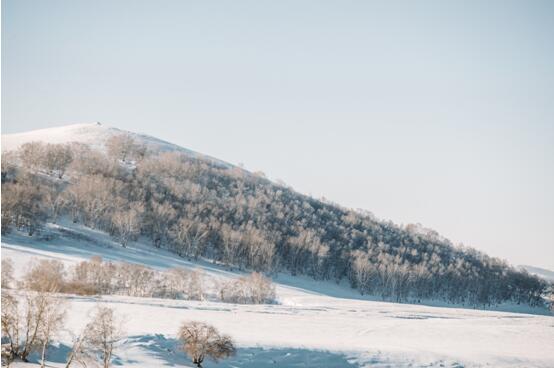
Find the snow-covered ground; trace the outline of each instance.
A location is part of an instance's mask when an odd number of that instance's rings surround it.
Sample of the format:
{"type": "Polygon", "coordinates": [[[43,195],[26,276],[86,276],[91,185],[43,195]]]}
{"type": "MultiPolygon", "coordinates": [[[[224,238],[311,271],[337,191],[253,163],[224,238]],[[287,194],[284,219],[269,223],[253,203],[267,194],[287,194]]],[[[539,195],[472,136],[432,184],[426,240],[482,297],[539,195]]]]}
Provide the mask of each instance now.
{"type": "MultiPolygon", "coordinates": [[[[240,347],[235,357],[218,363],[206,362],[205,367],[439,367],[554,367],[554,317],[540,314],[541,310],[527,311],[535,314],[402,304],[365,300],[347,286],[279,274],[275,280],[279,305],[239,305],[207,301],[191,301],[115,296],[90,297],[66,296],[70,306],[65,330],[77,332],[86,324],[89,311],[98,303],[107,303],[124,317],[126,336],[116,352],[115,365],[138,367],[171,366],[191,366],[175,339],[179,323],[185,320],[199,320],[215,325],[221,332],[231,335],[240,347]]],[[[122,260],[161,269],[178,266],[203,269],[206,274],[216,279],[237,278],[238,274],[207,262],[189,262],[170,253],[140,243],[134,244],[125,249],[111,242],[105,234],[71,225],[64,235],[46,241],[16,233],[2,237],[2,256],[13,259],[17,276],[22,276],[30,260],[42,258],[55,259],[71,264],[98,254],[107,260],[122,260]]],[[[50,349],[49,359],[53,366],[63,366],[71,336],[67,332],[60,335],[60,344],[50,349]]]]}

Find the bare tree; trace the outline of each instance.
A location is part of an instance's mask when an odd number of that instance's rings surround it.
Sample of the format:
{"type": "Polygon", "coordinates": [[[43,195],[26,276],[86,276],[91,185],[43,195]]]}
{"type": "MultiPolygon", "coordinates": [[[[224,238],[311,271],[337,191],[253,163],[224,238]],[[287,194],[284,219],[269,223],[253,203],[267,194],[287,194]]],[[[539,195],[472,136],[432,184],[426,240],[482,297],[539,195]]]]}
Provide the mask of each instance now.
{"type": "Polygon", "coordinates": [[[116,268],[114,264],[110,262],[104,262],[100,256],[94,256],[88,261],[82,261],[74,266],[72,274],[72,282],[78,285],[82,285],[88,287],[98,293],[108,294],[112,292],[112,282],[116,272],[116,268]]]}
{"type": "Polygon", "coordinates": [[[40,142],[30,142],[22,145],[18,150],[21,161],[24,167],[28,168],[30,170],[37,170],[43,162],[44,150],[44,143],[40,142]]]}
{"type": "Polygon", "coordinates": [[[168,229],[170,228],[170,224],[175,220],[176,212],[171,205],[167,202],[160,203],[154,200],[150,200],[148,208],[149,210],[145,218],[145,225],[153,241],[155,246],[159,248],[166,239],[168,234],[168,229]]]}
{"type": "Polygon", "coordinates": [[[13,151],[7,151],[1,153],[1,182],[3,183],[8,180],[12,180],[16,176],[17,168],[17,152],[13,151]]]}
{"type": "Polygon", "coordinates": [[[51,340],[61,327],[65,318],[65,305],[64,300],[56,298],[51,296],[47,296],[48,300],[44,308],[43,317],[39,323],[39,334],[38,339],[41,345],[41,367],[44,368],[45,366],[46,352],[51,340]]]}
{"type": "Polygon", "coordinates": [[[73,159],[72,151],[69,145],[65,144],[46,144],[43,149],[43,154],[41,158],[43,165],[50,175],[56,173],[59,179],[62,178],[73,159]]]}
{"type": "Polygon", "coordinates": [[[23,319],[23,331],[24,339],[23,346],[19,354],[20,358],[24,361],[27,361],[28,356],[39,346],[40,340],[40,329],[45,317],[46,311],[50,300],[46,293],[42,292],[37,293],[27,293],[25,297],[26,303],[23,319]]]}
{"type": "Polygon", "coordinates": [[[11,259],[6,257],[1,259],[1,288],[10,288],[12,284],[13,280],[13,263],[11,259]]]}
{"type": "Polygon", "coordinates": [[[205,358],[210,358],[216,361],[233,355],[236,351],[233,341],[228,335],[220,335],[218,331],[213,326],[200,322],[192,321],[188,321],[183,323],[178,333],[178,337],[182,343],[182,348],[187,355],[192,359],[192,363],[201,368],[205,358]]]}
{"type": "Polygon", "coordinates": [[[254,227],[249,225],[246,229],[243,240],[247,250],[248,265],[257,271],[270,271],[272,268],[273,257],[275,252],[275,244],[264,235],[264,232],[254,227]]]}
{"type": "Polygon", "coordinates": [[[2,363],[8,365],[12,362],[19,353],[20,345],[20,316],[18,302],[14,296],[3,290],[1,300],[1,315],[2,349],[2,363]]]}
{"type": "Polygon", "coordinates": [[[181,255],[186,255],[189,257],[193,257],[197,260],[202,253],[204,244],[204,240],[208,234],[208,227],[196,219],[187,217],[182,217],[177,223],[173,229],[174,238],[178,245],[177,252],[181,255]]]}
{"type": "Polygon", "coordinates": [[[69,368],[74,362],[79,363],[86,368],[87,364],[86,363],[90,357],[89,351],[86,348],[86,331],[86,327],[79,335],[75,335],[69,332],[72,336],[73,342],[71,350],[67,357],[65,368],[69,368]]]}
{"type": "Polygon", "coordinates": [[[197,269],[191,272],[189,280],[188,285],[187,295],[189,300],[204,300],[203,279],[203,275],[202,271],[197,269]]]}
{"type": "Polygon", "coordinates": [[[16,183],[2,183],[2,232],[6,233],[12,223],[17,229],[26,228],[31,237],[40,227],[45,220],[47,215],[43,201],[44,194],[43,187],[34,181],[32,176],[21,176],[16,183]]]}
{"type": "Polygon", "coordinates": [[[154,280],[155,274],[154,270],[138,264],[125,263],[121,263],[118,268],[118,277],[116,281],[119,285],[118,289],[123,291],[126,295],[145,297],[151,297],[153,293],[153,288],[154,284],[152,281],[154,280]]]}
{"type": "Polygon", "coordinates": [[[81,143],[72,143],[71,147],[73,154],[73,160],[69,169],[84,175],[96,175],[100,174],[112,176],[117,176],[120,169],[119,165],[112,160],[110,160],[106,154],[100,151],[91,149],[89,146],[81,143]]]}
{"type": "Polygon", "coordinates": [[[99,306],[95,310],[91,321],[87,326],[87,342],[91,349],[93,349],[99,352],[102,360],[103,368],[107,368],[110,366],[112,357],[114,351],[115,345],[121,338],[122,333],[121,328],[121,323],[117,318],[113,309],[109,307],[99,306]]]}
{"type": "Polygon", "coordinates": [[[114,207],[114,194],[119,190],[121,185],[115,180],[106,178],[100,175],[83,176],[79,181],[71,184],[66,191],[67,201],[73,221],[76,222],[80,219],[88,226],[96,226],[104,219],[108,217],[109,210],[114,207]]]}
{"type": "Polygon", "coordinates": [[[48,293],[42,292],[30,292],[20,293],[16,295],[4,291],[2,297],[2,339],[3,357],[8,363],[17,357],[26,362],[29,355],[40,348],[42,348],[43,361],[48,343],[55,332],[60,325],[64,314],[64,309],[63,304],[53,296],[48,293]]]}
{"type": "Polygon", "coordinates": [[[116,211],[112,216],[112,222],[115,232],[115,236],[122,246],[125,248],[129,241],[136,238],[140,230],[141,219],[144,212],[144,206],[140,203],[131,203],[127,209],[116,211]]]}
{"type": "Polygon", "coordinates": [[[241,250],[242,240],[242,234],[238,231],[233,230],[232,227],[227,224],[223,224],[220,229],[220,234],[222,241],[222,252],[223,262],[229,265],[237,265],[241,266],[239,259],[241,250]]]}
{"type": "Polygon", "coordinates": [[[116,159],[125,162],[129,158],[133,156],[135,150],[136,144],[134,139],[128,134],[120,134],[109,137],[106,143],[106,147],[110,156],[116,159]]]}
{"type": "Polygon", "coordinates": [[[49,211],[50,218],[53,223],[56,223],[63,209],[66,204],[66,198],[62,194],[62,190],[56,187],[46,190],[44,198],[45,205],[48,207],[49,211]]]}
{"type": "Polygon", "coordinates": [[[158,295],[164,298],[170,298],[174,299],[183,298],[184,294],[187,292],[192,272],[184,268],[177,267],[179,268],[172,268],[164,272],[163,271],[160,290],[158,295]]]}

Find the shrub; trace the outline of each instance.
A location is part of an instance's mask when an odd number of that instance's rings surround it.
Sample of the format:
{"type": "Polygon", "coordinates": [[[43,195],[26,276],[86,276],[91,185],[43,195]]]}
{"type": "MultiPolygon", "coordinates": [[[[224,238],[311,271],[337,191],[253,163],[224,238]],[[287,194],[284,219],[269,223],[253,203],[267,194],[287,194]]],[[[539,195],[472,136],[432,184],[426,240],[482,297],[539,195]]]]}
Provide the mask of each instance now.
{"type": "Polygon", "coordinates": [[[64,278],[64,265],[61,261],[55,260],[41,260],[37,263],[32,265],[28,272],[24,275],[24,285],[26,289],[42,292],[57,292],[63,290],[64,278]]]}
{"type": "Polygon", "coordinates": [[[95,295],[100,293],[100,290],[93,284],[77,281],[66,281],[63,285],[60,291],[61,293],[81,295],[84,296],[95,295]]]}
{"type": "Polygon", "coordinates": [[[220,289],[220,297],[221,301],[242,304],[255,304],[272,303],[275,299],[275,288],[270,279],[267,278],[259,273],[255,272],[246,277],[242,277],[227,283],[220,289]]]}

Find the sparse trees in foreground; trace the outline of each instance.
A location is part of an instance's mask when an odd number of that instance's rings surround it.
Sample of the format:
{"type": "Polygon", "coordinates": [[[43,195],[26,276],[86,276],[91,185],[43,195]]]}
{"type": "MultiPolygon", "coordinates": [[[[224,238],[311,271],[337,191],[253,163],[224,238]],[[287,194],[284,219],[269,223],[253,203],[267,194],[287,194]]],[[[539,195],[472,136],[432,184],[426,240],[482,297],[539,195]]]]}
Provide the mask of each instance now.
{"type": "Polygon", "coordinates": [[[16,294],[3,291],[1,320],[2,328],[2,360],[9,365],[16,357],[25,362],[33,351],[41,350],[42,364],[44,363],[47,346],[61,325],[65,314],[65,308],[61,300],[45,292],[26,292],[22,294],[16,294]]]}
{"type": "Polygon", "coordinates": [[[216,328],[205,323],[193,321],[188,321],[183,323],[178,333],[178,337],[182,344],[182,348],[196,366],[201,368],[205,358],[210,358],[216,361],[226,358],[235,354],[236,349],[230,336],[226,335],[221,335],[216,328]]]}
{"type": "Polygon", "coordinates": [[[105,306],[98,306],[94,312],[91,322],[86,326],[86,339],[88,346],[99,353],[102,361],[103,368],[109,368],[116,343],[121,339],[122,334],[121,327],[121,323],[117,318],[113,309],[105,306]]]}
{"type": "MultiPolygon", "coordinates": [[[[35,352],[40,354],[41,367],[45,367],[47,349],[63,325],[67,309],[65,300],[49,292],[44,292],[3,290],[1,300],[2,364],[8,365],[16,359],[27,362],[30,355],[35,352]]],[[[90,321],[83,330],[80,335],[76,337],[71,351],[67,359],[66,368],[70,367],[72,363],[77,362],[86,367],[86,362],[94,353],[98,354],[104,368],[109,368],[116,344],[122,336],[121,323],[113,309],[103,306],[97,306],[90,321]]]]}
{"type": "Polygon", "coordinates": [[[76,335],[72,334],[73,342],[71,350],[67,357],[65,368],[69,368],[73,363],[78,363],[82,365],[80,366],[86,367],[90,354],[86,347],[86,327],[80,334],[76,335]]]}
{"type": "Polygon", "coordinates": [[[55,298],[51,296],[47,296],[48,300],[44,307],[41,321],[39,323],[39,335],[38,339],[41,347],[41,367],[45,368],[46,355],[47,349],[50,343],[62,326],[65,318],[65,302],[63,299],[55,298]]]}

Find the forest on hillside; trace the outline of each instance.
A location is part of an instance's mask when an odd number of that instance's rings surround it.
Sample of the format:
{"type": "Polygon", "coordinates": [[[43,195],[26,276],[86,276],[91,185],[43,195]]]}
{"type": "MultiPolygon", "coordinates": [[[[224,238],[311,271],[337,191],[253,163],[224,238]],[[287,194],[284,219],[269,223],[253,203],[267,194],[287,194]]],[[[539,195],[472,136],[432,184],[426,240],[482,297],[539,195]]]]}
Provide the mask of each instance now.
{"type": "Polygon", "coordinates": [[[228,267],[267,273],[287,271],[294,275],[307,275],[320,280],[346,280],[363,294],[382,296],[384,300],[411,301],[435,299],[475,306],[484,306],[508,301],[534,306],[543,304],[543,296],[549,285],[541,279],[469,247],[455,246],[435,232],[416,225],[399,226],[376,218],[369,213],[344,208],[335,204],[305,196],[283,185],[275,184],[259,174],[253,174],[240,168],[180,152],[152,152],[126,133],[109,138],[102,151],[80,143],[50,144],[34,142],[24,144],[16,151],[2,153],[2,234],[16,228],[32,236],[40,232],[45,223],[58,221],[62,217],[108,233],[123,246],[141,237],[149,238],[154,246],[168,249],[183,257],[212,259],[228,267]]]}

